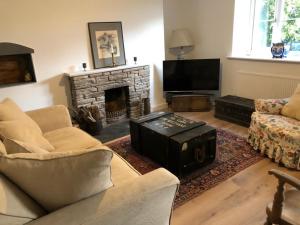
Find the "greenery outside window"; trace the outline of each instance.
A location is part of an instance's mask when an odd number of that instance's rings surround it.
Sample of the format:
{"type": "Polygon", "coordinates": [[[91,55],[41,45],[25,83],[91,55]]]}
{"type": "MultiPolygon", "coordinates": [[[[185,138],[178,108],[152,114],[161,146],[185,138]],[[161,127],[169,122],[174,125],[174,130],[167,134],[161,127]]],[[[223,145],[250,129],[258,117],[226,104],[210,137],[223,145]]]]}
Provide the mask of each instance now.
{"type": "Polygon", "coordinates": [[[272,57],[270,49],[273,43],[283,42],[285,44],[286,54],[287,58],[295,58],[300,59],[300,0],[235,0],[235,7],[234,31],[233,38],[233,55],[248,56],[268,58],[272,57]]]}

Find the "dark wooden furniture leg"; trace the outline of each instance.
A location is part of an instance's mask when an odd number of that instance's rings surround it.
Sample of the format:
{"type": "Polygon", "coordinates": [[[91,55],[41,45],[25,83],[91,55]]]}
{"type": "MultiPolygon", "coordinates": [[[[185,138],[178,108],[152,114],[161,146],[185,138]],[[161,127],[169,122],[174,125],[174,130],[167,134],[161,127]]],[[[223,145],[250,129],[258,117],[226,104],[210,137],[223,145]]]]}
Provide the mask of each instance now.
{"type": "Polygon", "coordinates": [[[283,220],[281,214],[282,216],[284,197],[284,187],[285,183],[289,184],[299,190],[300,190],[300,181],[297,179],[282,172],[278,170],[272,170],[268,171],[270,175],[274,175],[278,180],[277,192],[275,193],[272,207],[271,211],[267,206],[266,213],[267,211],[267,220],[264,225],[281,224],[281,225],[290,224],[289,222],[283,220]]]}

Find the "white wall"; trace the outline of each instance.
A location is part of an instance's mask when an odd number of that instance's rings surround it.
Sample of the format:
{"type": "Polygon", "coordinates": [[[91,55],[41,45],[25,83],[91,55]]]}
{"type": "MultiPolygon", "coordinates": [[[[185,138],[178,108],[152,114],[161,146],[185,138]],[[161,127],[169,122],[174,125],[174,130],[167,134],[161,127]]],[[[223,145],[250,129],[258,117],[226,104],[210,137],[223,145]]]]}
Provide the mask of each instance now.
{"type": "MultiPolygon", "coordinates": [[[[166,59],[176,59],[176,56],[172,54],[169,52],[168,43],[171,37],[171,34],[173,30],[183,28],[188,28],[190,31],[196,27],[197,27],[197,21],[195,21],[194,16],[190,11],[192,10],[191,4],[191,0],[164,0],[164,18],[165,40],[165,45],[166,59]],[[190,22],[193,21],[192,23],[190,22]]],[[[193,52],[192,52],[185,56],[185,58],[192,58],[193,56],[193,52]]],[[[198,39],[194,38],[196,42],[196,40],[198,39]]]]}
{"type": "Polygon", "coordinates": [[[53,0],[49,1],[33,0],[20,1],[16,0],[0,0],[0,42],[12,42],[30,47],[34,49],[33,59],[38,83],[4,88],[0,88],[0,99],[11,97],[25,110],[33,109],[56,104],[68,104],[69,100],[68,96],[69,90],[68,83],[62,74],[66,72],[71,72],[80,68],[82,62],[88,62],[88,67],[92,68],[92,61],[87,24],[89,22],[122,21],[126,57],[131,64],[133,56],[137,56],[139,62],[144,62],[154,64],[154,68],[151,80],[151,100],[152,106],[158,106],[165,103],[162,94],[162,62],[164,55],[163,0],[144,1],[138,0],[66,0],[53,0]]]}
{"type": "MultiPolygon", "coordinates": [[[[273,98],[286,97],[292,94],[296,84],[300,82],[300,63],[296,64],[290,63],[279,63],[260,61],[231,60],[227,58],[231,53],[233,27],[234,9],[234,0],[188,0],[184,1],[176,0],[165,0],[164,5],[165,23],[167,26],[165,29],[166,36],[165,43],[167,49],[168,41],[168,35],[172,29],[178,28],[178,25],[188,28],[191,32],[195,41],[195,50],[187,58],[212,58],[217,57],[221,58],[222,66],[222,95],[232,94],[252,98],[273,98]],[[173,8],[179,9],[180,13],[173,8]],[[176,22],[181,20],[180,24],[176,22]]],[[[172,55],[166,55],[167,58],[172,58],[172,55]]]]}

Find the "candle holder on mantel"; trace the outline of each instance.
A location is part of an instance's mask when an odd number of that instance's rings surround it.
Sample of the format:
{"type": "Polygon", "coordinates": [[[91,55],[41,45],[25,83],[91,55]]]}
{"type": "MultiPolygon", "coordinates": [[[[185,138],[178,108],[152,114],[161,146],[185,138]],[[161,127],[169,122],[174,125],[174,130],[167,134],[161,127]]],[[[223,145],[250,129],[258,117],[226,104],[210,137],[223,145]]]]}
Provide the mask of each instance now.
{"type": "Polygon", "coordinates": [[[111,54],[112,56],[112,67],[115,67],[116,65],[114,55],[113,51],[111,54]]]}

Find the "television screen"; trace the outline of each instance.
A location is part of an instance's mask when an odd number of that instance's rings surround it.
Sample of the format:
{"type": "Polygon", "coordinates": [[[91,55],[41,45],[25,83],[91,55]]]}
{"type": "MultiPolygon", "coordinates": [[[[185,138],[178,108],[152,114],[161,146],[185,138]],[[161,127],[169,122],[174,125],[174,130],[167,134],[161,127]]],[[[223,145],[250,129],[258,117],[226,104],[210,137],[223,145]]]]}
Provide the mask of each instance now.
{"type": "Polygon", "coordinates": [[[207,90],[219,90],[219,83],[220,63],[220,59],[195,59],[191,60],[167,60],[163,62],[163,91],[184,91],[207,90]]]}

